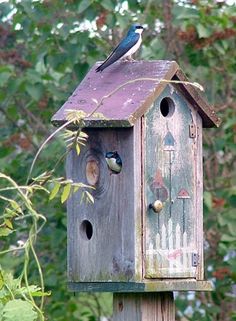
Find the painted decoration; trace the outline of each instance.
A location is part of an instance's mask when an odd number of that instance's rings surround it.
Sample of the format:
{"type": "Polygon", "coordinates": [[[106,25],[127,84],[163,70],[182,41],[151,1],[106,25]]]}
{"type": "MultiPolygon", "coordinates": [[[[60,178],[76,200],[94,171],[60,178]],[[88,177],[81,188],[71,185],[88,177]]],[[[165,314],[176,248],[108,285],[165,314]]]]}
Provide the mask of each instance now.
{"type": "Polygon", "coordinates": [[[196,226],[196,215],[194,206],[195,202],[195,162],[194,153],[196,146],[196,138],[189,137],[189,126],[193,121],[193,112],[182,96],[175,91],[169,84],[146,115],[146,126],[149,130],[146,131],[145,188],[146,206],[145,227],[145,262],[144,266],[146,278],[171,278],[196,277],[196,264],[193,264],[193,259],[197,254],[196,234],[195,230],[196,226]],[[163,116],[160,107],[160,103],[164,97],[171,97],[173,110],[169,117],[168,113],[163,116]],[[163,208],[159,213],[155,213],[148,205],[158,199],[163,202],[163,208]]]}

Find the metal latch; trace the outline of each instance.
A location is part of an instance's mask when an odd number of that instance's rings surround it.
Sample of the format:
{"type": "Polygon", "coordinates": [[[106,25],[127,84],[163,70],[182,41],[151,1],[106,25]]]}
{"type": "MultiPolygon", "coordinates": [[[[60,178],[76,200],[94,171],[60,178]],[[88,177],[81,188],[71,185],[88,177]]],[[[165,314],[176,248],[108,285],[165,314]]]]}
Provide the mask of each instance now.
{"type": "Polygon", "coordinates": [[[192,253],[192,265],[193,267],[197,267],[198,266],[200,257],[198,253],[192,253]]]}
{"type": "Polygon", "coordinates": [[[192,122],[189,126],[189,134],[190,138],[196,138],[196,133],[197,135],[196,131],[197,133],[196,129],[196,125],[193,123],[192,122]]]}

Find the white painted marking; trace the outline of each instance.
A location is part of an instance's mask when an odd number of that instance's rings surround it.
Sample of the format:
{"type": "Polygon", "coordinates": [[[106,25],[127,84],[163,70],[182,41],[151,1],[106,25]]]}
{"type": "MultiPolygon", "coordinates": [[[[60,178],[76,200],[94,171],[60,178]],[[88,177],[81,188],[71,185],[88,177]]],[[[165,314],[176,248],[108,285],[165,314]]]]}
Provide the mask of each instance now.
{"type": "MultiPolygon", "coordinates": [[[[142,40],[141,33],[139,39],[137,42],[123,57],[122,55],[122,59],[128,57],[128,56],[132,56],[139,48],[141,44],[142,40]]],[[[143,30],[141,29],[137,29],[135,32],[138,30],[143,30]]]]}
{"type": "Polygon", "coordinates": [[[118,173],[122,170],[121,169],[120,166],[116,163],[116,159],[114,158],[106,158],[106,161],[110,169],[118,173]]]}

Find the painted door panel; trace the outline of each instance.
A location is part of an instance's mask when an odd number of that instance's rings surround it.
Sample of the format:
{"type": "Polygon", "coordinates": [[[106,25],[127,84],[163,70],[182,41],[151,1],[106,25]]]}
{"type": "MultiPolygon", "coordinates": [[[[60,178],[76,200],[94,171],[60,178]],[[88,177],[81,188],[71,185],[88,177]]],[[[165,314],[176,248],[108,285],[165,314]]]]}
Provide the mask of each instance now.
{"type": "Polygon", "coordinates": [[[189,126],[194,124],[194,110],[190,108],[185,99],[170,85],[168,85],[145,116],[145,159],[144,178],[145,182],[144,187],[146,215],[144,219],[145,232],[144,249],[145,254],[144,273],[146,278],[171,278],[196,277],[197,254],[196,231],[196,209],[195,205],[196,191],[195,185],[196,173],[196,168],[195,153],[197,136],[191,139],[189,132],[189,126]],[[160,213],[156,213],[148,206],[156,200],[160,200],[163,204],[163,208],[160,213]],[[164,97],[170,97],[161,105],[160,109],[160,103],[164,97]]]}

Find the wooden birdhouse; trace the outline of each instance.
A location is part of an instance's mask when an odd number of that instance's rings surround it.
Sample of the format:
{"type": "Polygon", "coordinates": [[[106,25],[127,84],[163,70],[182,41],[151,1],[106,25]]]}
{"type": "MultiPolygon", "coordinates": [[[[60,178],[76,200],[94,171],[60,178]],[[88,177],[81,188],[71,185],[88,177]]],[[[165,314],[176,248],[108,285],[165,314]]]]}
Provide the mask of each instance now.
{"type": "Polygon", "coordinates": [[[54,116],[52,121],[57,126],[65,123],[68,110],[83,110],[88,116],[103,97],[103,102],[97,111],[101,114],[84,118],[85,130],[89,136],[86,146],[82,148],[79,157],[74,150],[69,155],[67,161],[67,177],[76,182],[81,182],[94,186],[92,193],[95,200],[94,204],[80,203],[81,192],[74,193],[68,201],[67,207],[68,217],[68,268],[69,288],[73,290],[88,291],[135,292],[185,290],[210,290],[210,284],[204,280],[203,249],[203,181],[202,158],[202,128],[218,126],[220,121],[216,114],[202,97],[200,91],[192,85],[185,83],[187,79],[175,61],[139,61],[137,62],[118,62],[101,73],[95,73],[98,63],[93,67],[71,96],[54,116]],[[122,167],[119,173],[112,172],[107,165],[105,155],[113,150],[117,152],[122,162],[122,167]]]}

